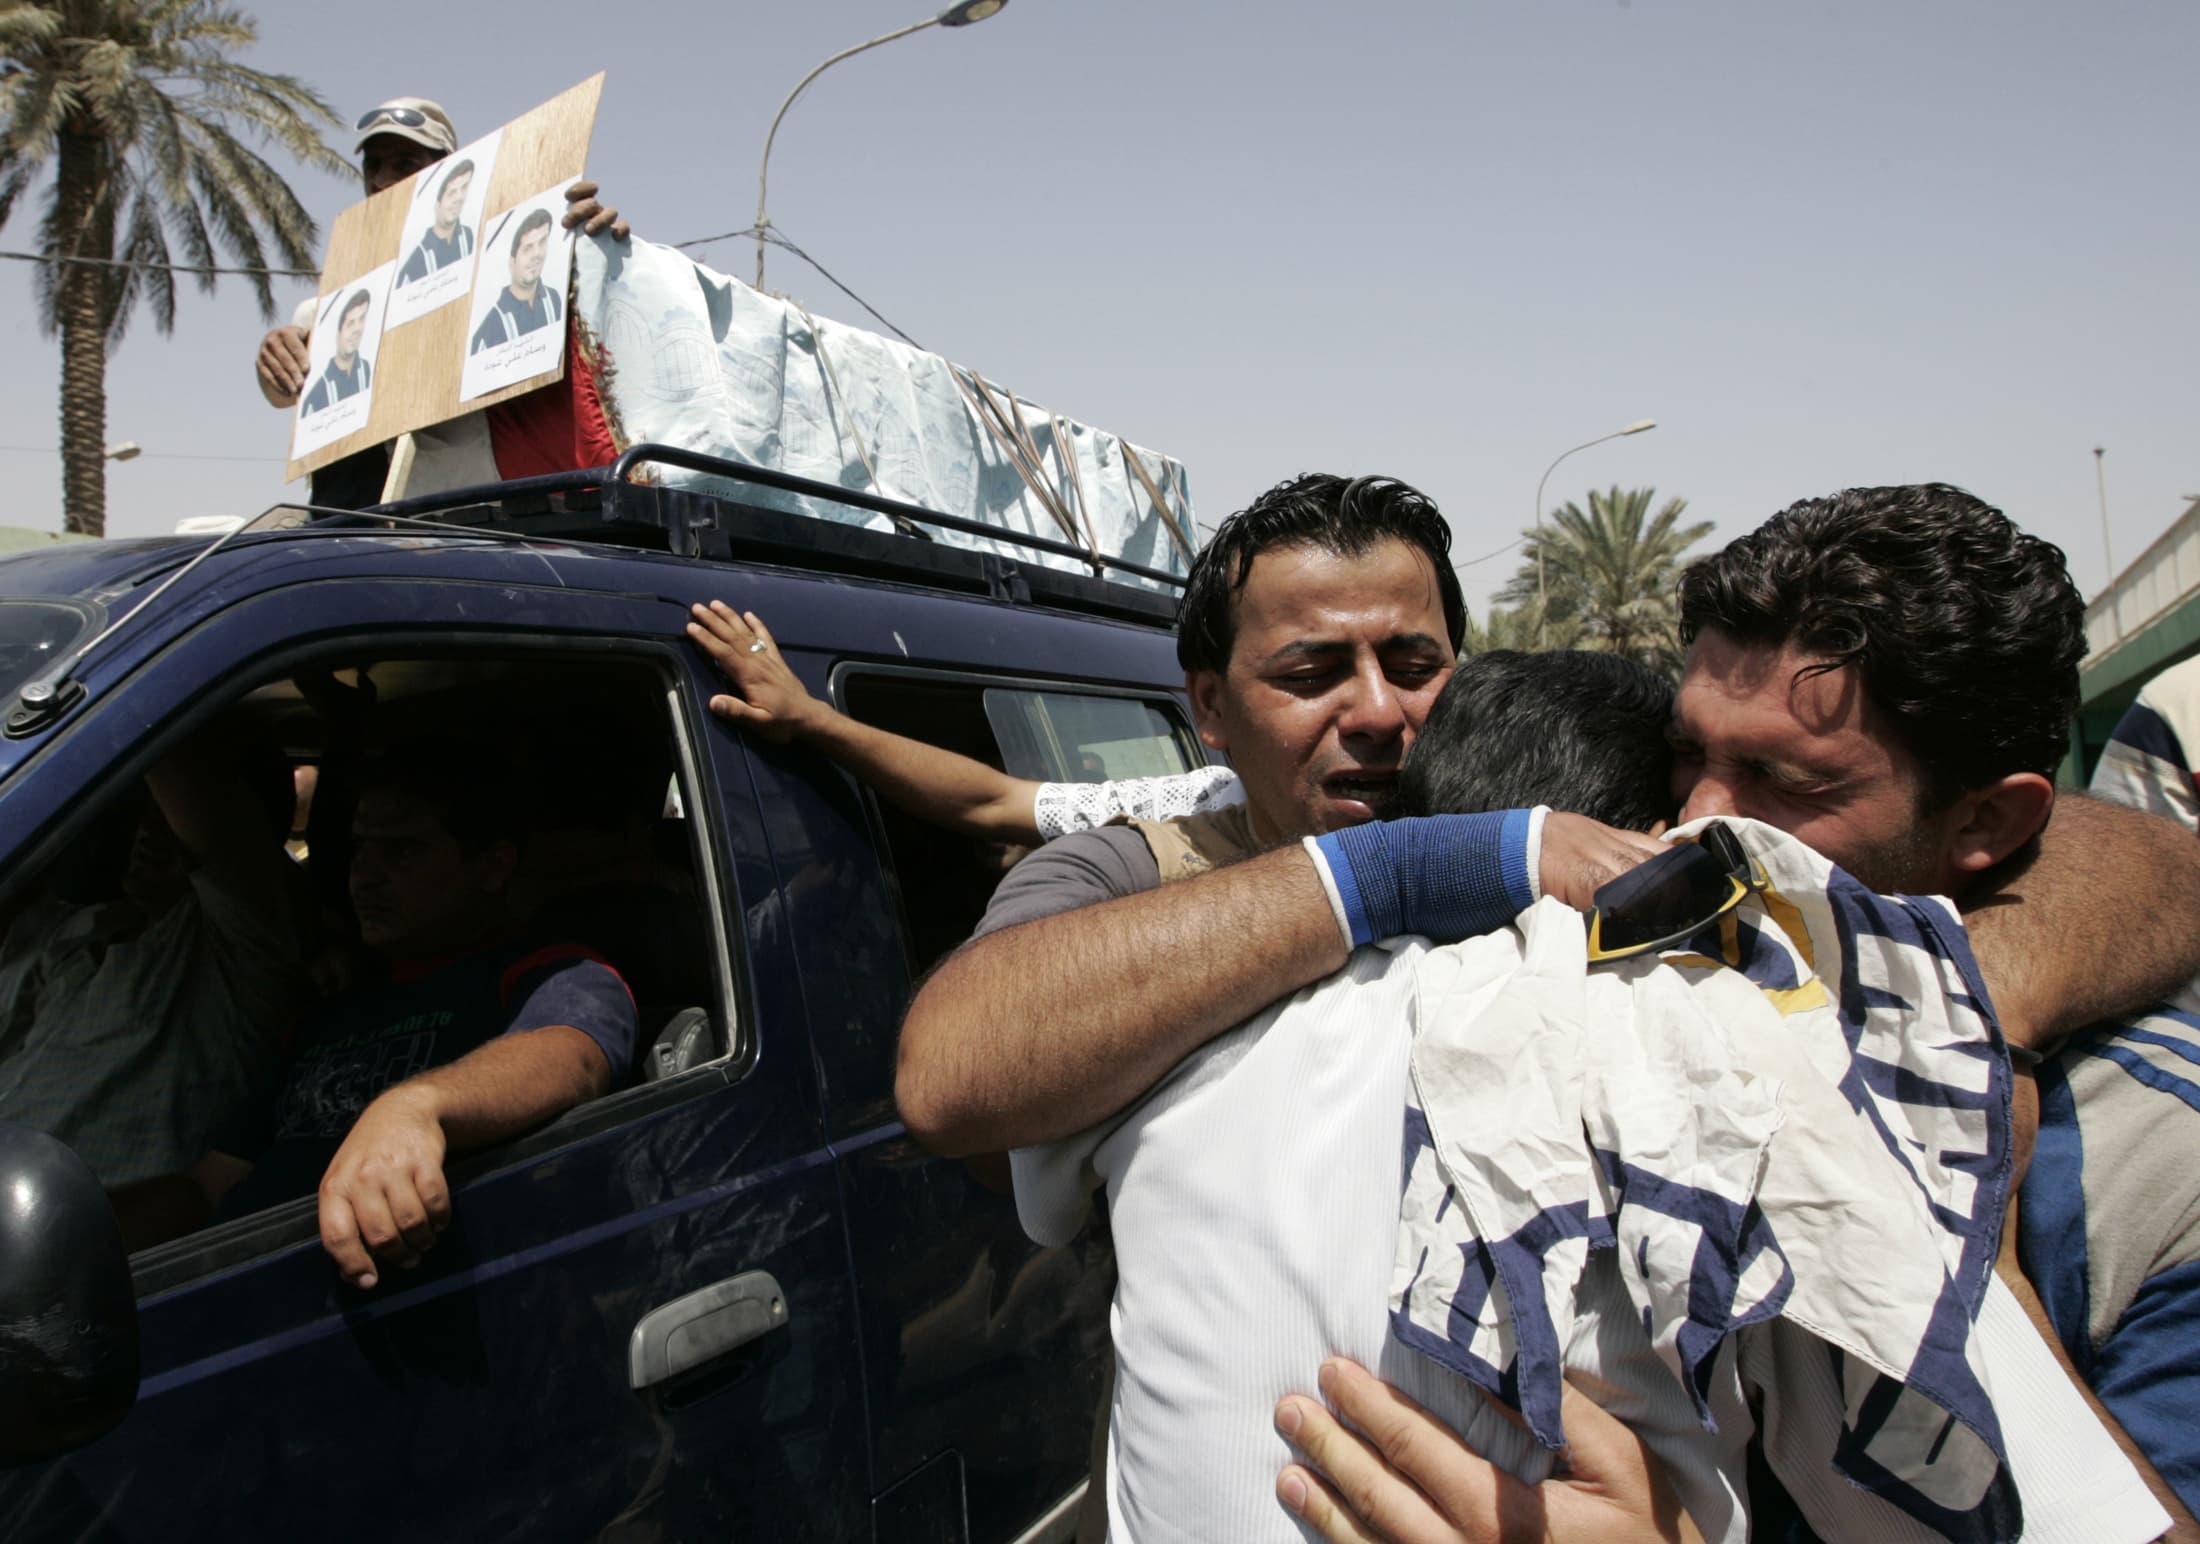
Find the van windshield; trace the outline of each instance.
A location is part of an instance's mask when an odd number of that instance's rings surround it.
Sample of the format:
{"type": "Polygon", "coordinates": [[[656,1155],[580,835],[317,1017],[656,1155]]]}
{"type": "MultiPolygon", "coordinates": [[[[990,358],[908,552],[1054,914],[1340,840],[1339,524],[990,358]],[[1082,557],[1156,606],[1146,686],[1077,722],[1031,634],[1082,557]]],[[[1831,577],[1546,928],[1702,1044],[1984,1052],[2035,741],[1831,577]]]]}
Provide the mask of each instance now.
{"type": "Polygon", "coordinates": [[[86,609],[60,601],[0,599],[0,698],[11,696],[24,684],[55,664],[82,638],[94,620],[86,609]]]}

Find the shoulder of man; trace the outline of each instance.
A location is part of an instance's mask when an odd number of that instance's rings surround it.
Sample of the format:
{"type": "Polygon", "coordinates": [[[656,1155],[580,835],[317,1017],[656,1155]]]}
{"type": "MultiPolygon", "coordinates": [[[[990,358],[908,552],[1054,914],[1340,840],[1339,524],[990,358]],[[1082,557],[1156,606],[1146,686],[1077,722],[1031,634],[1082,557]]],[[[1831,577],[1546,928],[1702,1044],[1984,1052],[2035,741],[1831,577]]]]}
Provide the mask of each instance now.
{"type": "Polygon", "coordinates": [[[2200,1269],[2200,1014],[2166,1007],[2123,1021],[2100,1025],[2078,1036],[2040,1070],[2040,1134],[2024,1190],[2019,1222],[2028,1244],[2026,1264],[2061,1336],[2084,1371],[2090,1351],[2110,1339],[2147,1283],[2169,1272],[2200,1269]]]}
{"type": "Polygon", "coordinates": [[[1100,902],[1155,889],[1161,882],[1159,868],[1144,836],[1130,827],[1107,827],[1073,834],[1048,843],[1018,863],[1001,882],[973,936],[982,937],[993,932],[1100,902]]]}
{"type": "Polygon", "coordinates": [[[506,951],[498,989],[507,1018],[502,1030],[507,1034],[559,1025],[575,1028],[599,1045],[617,1082],[625,1082],[631,1070],[638,1032],[638,1012],[630,987],[610,961],[593,947],[573,941],[516,945],[506,951]]]}

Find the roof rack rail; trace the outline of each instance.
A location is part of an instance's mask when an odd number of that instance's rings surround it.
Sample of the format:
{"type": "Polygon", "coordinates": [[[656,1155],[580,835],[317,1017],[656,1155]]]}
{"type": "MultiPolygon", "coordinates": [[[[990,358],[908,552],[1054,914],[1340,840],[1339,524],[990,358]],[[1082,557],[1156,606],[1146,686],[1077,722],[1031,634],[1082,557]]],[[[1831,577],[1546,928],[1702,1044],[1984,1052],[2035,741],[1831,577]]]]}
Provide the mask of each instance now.
{"type": "Polygon", "coordinates": [[[1005,601],[1062,605],[1149,621],[1172,622],[1183,577],[1037,535],[1024,534],[842,486],[664,445],[645,443],[631,447],[609,466],[450,490],[379,505],[361,514],[421,518],[526,536],[603,541],[704,558],[752,557],[978,591],[1005,601]],[[894,522],[900,535],[864,529],[722,495],[632,481],[635,469],[658,464],[882,514],[894,522]],[[1090,577],[937,542],[925,532],[926,525],[1074,560],[1093,571],[1090,577]],[[1166,587],[1159,590],[1108,579],[1110,570],[1166,587]]]}

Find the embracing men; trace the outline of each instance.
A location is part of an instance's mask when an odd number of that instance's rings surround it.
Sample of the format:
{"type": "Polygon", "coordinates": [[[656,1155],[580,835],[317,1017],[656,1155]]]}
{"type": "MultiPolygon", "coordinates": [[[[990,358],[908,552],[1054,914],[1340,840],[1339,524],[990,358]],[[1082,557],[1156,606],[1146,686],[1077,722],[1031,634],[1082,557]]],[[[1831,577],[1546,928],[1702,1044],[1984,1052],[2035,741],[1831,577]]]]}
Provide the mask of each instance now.
{"type": "MultiPolygon", "coordinates": [[[[903,1036],[898,1098],[911,1130],[945,1152],[1027,1147],[1067,1137],[1120,1113],[1208,1040],[1348,962],[1336,875],[1290,839],[1340,830],[1390,813],[1400,763],[1448,672],[1462,617],[1441,523],[1420,497],[1392,482],[1310,478],[1280,488],[1224,528],[1194,570],[1179,640],[1203,740],[1230,753],[1247,788],[1243,815],[1172,828],[1119,827],[1057,842],[1010,874],[977,941],[944,964],[914,1002],[903,1036]]],[[[1966,904],[1979,963],[2010,1041],[2033,1046],[2109,1012],[2143,1004],[2191,973],[2200,925],[2200,859],[2140,818],[2068,800],[2044,834],[2079,653],[2078,604],[2056,553],[1956,489],[1866,489],[1794,508],[1696,571],[1684,592],[1684,626],[1693,646],[1674,721],[1682,815],[1749,815],[1790,831],[1876,887],[1953,893],[1966,904]]],[[[1451,938],[1504,923],[1540,890],[1580,905],[1607,874],[1655,845],[1558,813],[1541,821],[1487,822],[1431,848],[1412,828],[1366,825],[1347,862],[1376,937],[1410,931],[1451,938]]],[[[1337,1429],[1310,1402],[1287,1402],[1282,1418],[1311,1453],[1337,1429]]],[[[1317,1525],[1335,1502],[1310,1474],[1290,1472],[1281,1493],[1317,1525]]],[[[1349,1492],[1371,1512],[1385,1492],[1355,1483],[1349,1492]]]]}

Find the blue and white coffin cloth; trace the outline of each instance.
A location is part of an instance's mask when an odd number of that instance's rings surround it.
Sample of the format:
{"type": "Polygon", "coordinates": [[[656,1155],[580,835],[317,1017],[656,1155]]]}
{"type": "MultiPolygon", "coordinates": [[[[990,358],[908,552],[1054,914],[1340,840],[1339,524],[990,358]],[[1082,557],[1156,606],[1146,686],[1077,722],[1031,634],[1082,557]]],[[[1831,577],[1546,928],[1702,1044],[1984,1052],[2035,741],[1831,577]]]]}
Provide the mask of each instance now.
{"type": "MultiPolygon", "coordinates": [[[[1688,1392],[1707,1430],[1715,1355],[1731,1336],[1746,1387],[1781,1396],[1762,1438],[1773,1473],[1834,1509],[1857,1487],[1952,1540],[2015,1539],[2022,1519],[1974,1328],[1994,1262],[2010,1167],[2010,1068],[1960,923],[1942,900],[1878,897],[1795,840],[1757,822],[1731,822],[1772,885],[1679,948],[1588,968],[1582,917],[1549,899],[1521,915],[1518,965],[1496,980],[1466,952],[1435,950],[1423,964],[1391,1322],[1397,1338],[1511,1403],[1545,1445],[1559,1447],[1562,1360],[1589,1251],[1613,1246],[1628,1296],[1662,1365],[1688,1392]]],[[[1843,1537],[1838,1518],[1811,1517],[1820,1532],[1843,1537]]]]}

